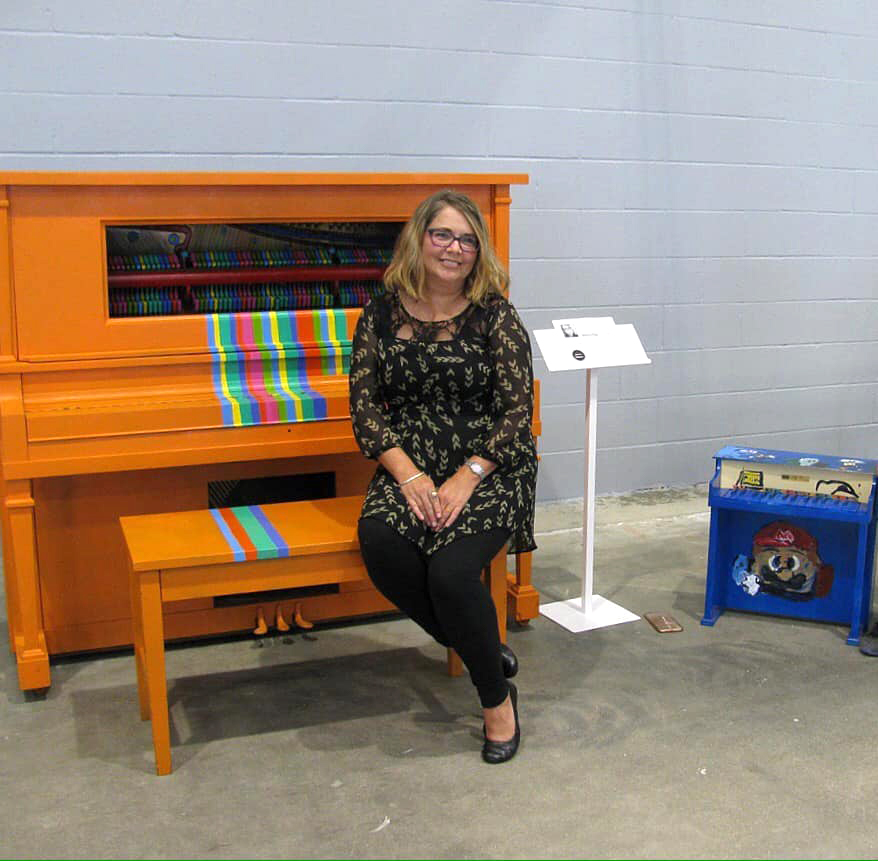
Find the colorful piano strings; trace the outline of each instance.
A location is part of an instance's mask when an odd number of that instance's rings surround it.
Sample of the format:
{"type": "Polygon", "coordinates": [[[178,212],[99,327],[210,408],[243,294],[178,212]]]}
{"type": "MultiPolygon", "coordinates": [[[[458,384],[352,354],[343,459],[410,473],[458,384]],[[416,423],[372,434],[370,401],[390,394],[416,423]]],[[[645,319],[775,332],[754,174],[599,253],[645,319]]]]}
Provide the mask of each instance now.
{"type": "Polygon", "coordinates": [[[110,290],[109,301],[110,317],[121,317],[176,315],[187,313],[184,302],[185,288],[176,286],[157,288],[114,288],[110,290]]]}
{"type": "Polygon", "coordinates": [[[371,298],[384,291],[383,283],[379,281],[369,280],[365,281],[344,281],[338,283],[338,304],[342,307],[364,307],[371,298]]]}
{"type": "Polygon", "coordinates": [[[327,417],[326,397],[314,388],[314,383],[320,378],[348,373],[353,329],[356,310],[325,309],[299,312],[264,312],[232,315],[212,314],[206,316],[208,344],[213,357],[212,366],[214,389],[221,406],[223,425],[238,426],[319,420],[327,417]]]}
{"type": "Polygon", "coordinates": [[[112,318],[126,317],[170,316],[184,314],[237,313],[242,312],[299,310],[339,307],[343,308],[362,307],[375,295],[384,290],[381,281],[361,281],[274,283],[147,287],[119,287],[110,289],[109,310],[112,318]]]}
{"type": "Polygon", "coordinates": [[[261,267],[274,267],[300,265],[331,265],[337,262],[330,250],[322,248],[312,249],[284,249],[237,251],[221,251],[187,252],[187,257],[193,269],[219,269],[261,267]]]}
{"type": "Polygon", "coordinates": [[[392,257],[392,251],[388,249],[374,248],[334,248],[333,252],[339,263],[346,264],[362,264],[371,263],[388,264],[392,257]]]}
{"type": "Polygon", "coordinates": [[[330,308],[336,303],[330,282],[300,283],[237,284],[229,285],[196,285],[191,288],[192,312],[197,314],[210,313],[235,313],[245,311],[287,310],[299,310],[317,308],[330,308]]]}
{"type": "Polygon", "coordinates": [[[110,272],[134,272],[180,270],[183,265],[179,257],[175,254],[154,253],[153,254],[119,255],[109,255],[108,260],[108,268],[110,272]]]}
{"type": "Polygon", "coordinates": [[[162,253],[115,255],[108,255],[108,269],[112,272],[157,272],[189,268],[198,270],[248,268],[261,267],[265,268],[310,265],[371,264],[388,264],[392,256],[392,251],[380,248],[340,248],[319,247],[303,249],[291,249],[184,251],[171,254],[162,253]]]}

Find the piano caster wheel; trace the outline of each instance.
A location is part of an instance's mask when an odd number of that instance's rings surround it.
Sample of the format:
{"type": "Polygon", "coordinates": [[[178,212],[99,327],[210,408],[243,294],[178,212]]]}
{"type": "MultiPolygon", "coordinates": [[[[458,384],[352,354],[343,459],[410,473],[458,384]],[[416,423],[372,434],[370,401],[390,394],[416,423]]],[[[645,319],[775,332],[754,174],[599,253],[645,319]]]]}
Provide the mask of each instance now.
{"type": "Polygon", "coordinates": [[[260,636],[264,635],[268,632],[268,628],[262,607],[257,609],[257,622],[256,626],[253,630],[253,634],[260,636]]]}
{"type": "Polygon", "coordinates": [[[296,605],[294,610],[293,619],[294,623],[300,628],[306,630],[312,629],[314,627],[313,623],[305,620],[301,614],[300,606],[296,605]]]}
{"type": "Polygon", "coordinates": [[[284,619],[280,605],[278,605],[276,612],[276,616],[275,625],[278,631],[283,632],[287,632],[290,630],[290,626],[284,619]]]}

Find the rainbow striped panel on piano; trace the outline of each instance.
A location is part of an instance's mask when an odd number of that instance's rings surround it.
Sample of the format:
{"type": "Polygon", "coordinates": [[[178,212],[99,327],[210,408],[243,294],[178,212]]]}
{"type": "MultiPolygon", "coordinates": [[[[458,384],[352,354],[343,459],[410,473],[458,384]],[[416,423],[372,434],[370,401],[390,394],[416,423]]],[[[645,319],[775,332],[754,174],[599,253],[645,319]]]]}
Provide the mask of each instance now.
{"type": "Polygon", "coordinates": [[[350,366],[351,339],[358,314],[356,310],[325,309],[308,312],[267,312],[235,315],[213,314],[206,317],[208,342],[213,359],[212,366],[214,390],[222,409],[222,423],[228,427],[271,423],[321,420],[328,417],[326,395],[317,387],[321,379],[347,374],[350,366]]]}

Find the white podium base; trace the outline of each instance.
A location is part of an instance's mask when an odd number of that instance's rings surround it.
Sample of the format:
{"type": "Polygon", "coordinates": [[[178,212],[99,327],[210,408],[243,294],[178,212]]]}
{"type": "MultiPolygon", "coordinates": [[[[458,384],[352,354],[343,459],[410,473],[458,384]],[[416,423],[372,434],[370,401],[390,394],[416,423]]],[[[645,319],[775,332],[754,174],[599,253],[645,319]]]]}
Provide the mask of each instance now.
{"type": "Polygon", "coordinates": [[[546,616],[568,630],[576,633],[638,620],[639,616],[608,600],[594,593],[592,597],[591,612],[583,612],[581,597],[540,605],[540,614],[546,616]]]}

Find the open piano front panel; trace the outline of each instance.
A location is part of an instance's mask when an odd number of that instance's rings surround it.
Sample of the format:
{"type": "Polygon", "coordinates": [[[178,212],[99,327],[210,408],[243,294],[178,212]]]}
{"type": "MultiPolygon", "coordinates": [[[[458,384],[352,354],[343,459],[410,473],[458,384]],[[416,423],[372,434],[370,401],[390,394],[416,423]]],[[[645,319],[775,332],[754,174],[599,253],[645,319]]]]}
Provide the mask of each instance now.
{"type": "MultiPolygon", "coordinates": [[[[124,515],[209,507],[208,488],[224,483],[330,473],[337,495],[363,493],[374,466],[356,451],[347,407],[350,341],[361,307],[377,288],[400,227],[425,195],[450,186],[471,194],[485,215],[498,256],[509,263],[509,183],[528,181],[520,175],[268,174],[88,174],[0,173],[0,452],[3,499],[4,566],[11,642],[24,690],[49,686],[49,655],[121,647],[131,642],[126,560],[117,518],[124,515]]],[[[182,602],[165,607],[168,637],[185,638],[252,629],[258,605],[182,602]]],[[[394,610],[369,584],[345,584],[302,598],[300,612],[305,619],[326,620],[394,610]]],[[[513,612],[521,622],[536,615],[539,601],[528,574],[509,584],[513,612]]]]}

